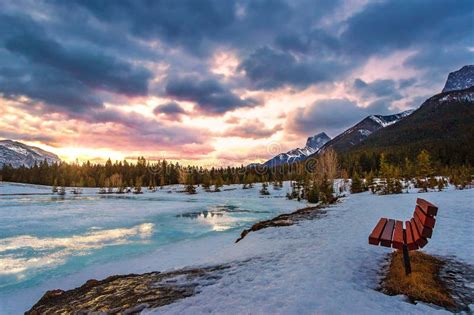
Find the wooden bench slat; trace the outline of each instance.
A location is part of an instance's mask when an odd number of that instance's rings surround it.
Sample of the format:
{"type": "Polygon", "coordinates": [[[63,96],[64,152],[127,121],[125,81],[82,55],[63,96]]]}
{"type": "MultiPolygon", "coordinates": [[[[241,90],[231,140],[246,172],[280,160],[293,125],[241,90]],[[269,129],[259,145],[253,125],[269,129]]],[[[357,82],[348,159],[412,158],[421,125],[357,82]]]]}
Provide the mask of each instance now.
{"type": "Polygon", "coordinates": [[[436,216],[437,214],[438,209],[436,206],[429,202],[421,198],[417,198],[417,203],[420,207],[422,211],[426,214],[430,216],[436,216]]]}
{"type": "Polygon", "coordinates": [[[392,238],[395,222],[395,220],[391,219],[389,219],[385,226],[385,227],[380,238],[380,245],[383,246],[387,247],[391,247],[392,238]]]}
{"type": "Polygon", "coordinates": [[[373,230],[369,237],[369,244],[375,245],[379,245],[381,236],[385,226],[388,220],[385,218],[381,218],[373,230]]]}
{"type": "Polygon", "coordinates": [[[409,221],[405,221],[405,229],[403,229],[403,222],[385,218],[381,218],[369,236],[369,244],[375,245],[379,245],[396,249],[403,249],[405,243],[409,250],[415,250],[424,247],[428,242],[428,238],[432,236],[433,231],[436,221],[435,216],[437,213],[438,208],[434,205],[424,199],[418,198],[413,216],[409,221]]]}
{"type": "Polygon", "coordinates": [[[413,235],[414,240],[418,246],[420,248],[424,247],[428,242],[424,237],[422,237],[417,226],[416,220],[412,218],[411,221],[411,223],[413,235]]]}
{"type": "Polygon", "coordinates": [[[404,242],[403,233],[403,222],[401,221],[396,221],[395,224],[395,228],[393,236],[392,247],[396,249],[402,249],[403,247],[404,242]]]}
{"type": "Polygon", "coordinates": [[[436,221],[434,217],[429,216],[425,214],[419,206],[416,206],[414,214],[414,216],[418,216],[418,217],[421,222],[423,226],[433,229],[436,221]]]}
{"type": "Polygon", "coordinates": [[[412,229],[410,221],[406,221],[405,223],[406,229],[406,236],[407,240],[406,241],[408,249],[409,250],[414,250],[418,249],[418,246],[414,240],[412,229]]]}
{"type": "Polygon", "coordinates": [[[416,213],[414,213],[414,215],[413,219],[417,227],[419,233],[421,237],[427,238],[431,238],[432,234],[432,229],[423,225],[420,220],[416,213]]]}

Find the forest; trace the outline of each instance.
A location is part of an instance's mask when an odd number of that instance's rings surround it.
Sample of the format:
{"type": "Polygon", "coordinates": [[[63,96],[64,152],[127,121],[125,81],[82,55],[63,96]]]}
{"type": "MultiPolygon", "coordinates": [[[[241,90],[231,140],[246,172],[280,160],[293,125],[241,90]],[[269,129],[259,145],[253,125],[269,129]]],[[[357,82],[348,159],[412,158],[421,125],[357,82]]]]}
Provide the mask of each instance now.
{"type": "Polygon", "coordinates": [[[293,199],[305,199],[311,202],[323,201],[329,203],[333,202],[333,189],[331,184],[336,177],[345,180],[352,179],[352,193],[370,190],[379,194],[401,193],[404,187],[401,183],[407,180],[414,180],[416,186],[423,190],[430,188],[442,188],[447,184],[436,179],[435,175],[449,177],[452,184],[462,189],[472,183],[471,175],[473,171],[471,165],[449,166],[433,159],[427,150],[421,150],[415,158],[391,159],[383,153],[364,153],[356,155],[343,154],[339,156],[334,150],[330,149],[317,156],[302,162],[271,168],[260,165],[249,167],[244,166],[236,167],[205,168],[192,166],[185,166],[167,161],[149,162],[143,157],[138,158],[137,162],[119,161],[113,163],[110,159],[104,164],[80,163],[59,163],[49,164],[45,161],[30,168],[25,167],[15,168],[5,164],[0,171],[0,180],[14,182],[47,185],[55,187],[99,187],[102,193],[119,193],[130,192],[141,193],[142,187],[154,189],[168,185],[179,184],[185,185],[184,191],[191,194],[196,193],[195,185],[200,185],[207,191],[219,192],[222,185],[241,184],[243,189],[251,188],[255,182],[265,183],[260,192],[263,196],[268,194],[268,183],[272,183],[276,187],[281,187],[282,181],[291,180],[293,189],[286,197],[293,199]]]}

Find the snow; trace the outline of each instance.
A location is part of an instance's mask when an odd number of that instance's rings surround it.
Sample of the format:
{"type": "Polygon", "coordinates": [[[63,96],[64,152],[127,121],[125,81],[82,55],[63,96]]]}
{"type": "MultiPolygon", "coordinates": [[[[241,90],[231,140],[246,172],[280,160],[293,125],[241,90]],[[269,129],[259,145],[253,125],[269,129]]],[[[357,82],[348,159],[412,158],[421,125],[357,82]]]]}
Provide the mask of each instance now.
{"type": "Polygon", "coordinates": [[[456,93],[457,94],[448,94],[439,99],[439,102],[449,102],[456,101],[473,102],[474,100],[474,93],[470,92],[467,92],[460,95],[456,93]]]}
{"type": "Polygon", "coordinates": [[[381,216],[399,219],[406,219],[411,217],[417,196],[426,198],[440,207],[437,223],[432,239],[423,251],[433,254],[447,256],[455,256],[460,260],[473,264],[474,259],[472,226],[474,222],[471,212],[474,199],[474,190],[435,193],[377,196],[367,193],[349,196],[342,203],[330,209],[327,217],[287,228],[268,229],[249,235],[242,243],[235,246],[240,250],[248,250],[241,248],[257,243],[260,249],[275,248],[271,254],[252,260],[224,277],[214,285],[201,288],[202,292],[198,295],[154,311],[153,313],[183,314],[224,313],[261,314],[360,314],[441,313],[446,312],[421,303],[415,305],[405,302],[402,297],[390,297],[375,290],[379,281],[378,274],[385,255],[391,249],[367,245],[367,237],[381,216]]]}
{"type": "Polygon", "coordinates": [[[398,114],[392,115],[383,116],[379,115],[373,115],[369,116],[369,118],[384,128],[388,126],[392,125],[396,123],[401,119],[407,116],[408,116],[414,112],[414,110],[407,110],[398,114]]]}
{"type": "Polygon", "coordinates": [[[366,129],[359,129],[358,132],[363,136],[368,137],[372,132],[366,129]]]}
{"type": "Polygon", "coordinates": [[[17,153],[21,155],[27,155],[28,153],[29,152],[25,149],[21,147],[17,146],[14,145],[9,143],[4,143],[6,144],[0,144],[2,146],[17,153]]]}
{"type": "MultiPolygon", "coordinates": [[[[381,216],[404,220],[412,216],[416,198],[424,198],[439,206],[436,226],[432,238],[423,251],[436,255],[450,256],[469,264],[474,264],[473,235],[474,218],[472,212],[474,201],[474,190],[455,190],[450,187],[447,191],[418,194],[413,191],[407,194],[379,196],[368,193],[356,194],[343,198],[342,202],[328,208],[326,216],[319,219],[284,228],[271,228],[251,233],[239,243],[234,243],[241,230],[234,230],[228,233],[220,233],[160,246],[142,255],[94,265],[67,276],[52,279],[48,282],[38,286],[0,295],[0,313],[15,314],[28,308],[47,289],[59,288],[68,289],[81,285],[89,278],[101,278],[112,274],[139,273],[156,270],[164,271],[186,267],[206,266],[230,262],[232,268],[223,271],[220,278],[199,287],[200,294],[154,310],[148,310],[143,313],[164,314],[270,314],[404,314],[447,313],[443,310],[423,303],[409,304],[400,296],[388,296],[376,291],[380,278],[380,269],[391,249],[367,244],[367,237],[381,216]]],[[[259,207],[274,207],[279,203],[285,203],[288,212],[303,207],[303,203],[290,202],[283,199],[263,199],[254,197],[251,202],[260,203],[259,207]]],[[[258,191],[258,185],[252,190],[237,190],[207,195],[213,198],[238,198],[251,199],[258,191]]],[[[174,198],[186,198],[181,194],[172,194],[174,198]]]]}

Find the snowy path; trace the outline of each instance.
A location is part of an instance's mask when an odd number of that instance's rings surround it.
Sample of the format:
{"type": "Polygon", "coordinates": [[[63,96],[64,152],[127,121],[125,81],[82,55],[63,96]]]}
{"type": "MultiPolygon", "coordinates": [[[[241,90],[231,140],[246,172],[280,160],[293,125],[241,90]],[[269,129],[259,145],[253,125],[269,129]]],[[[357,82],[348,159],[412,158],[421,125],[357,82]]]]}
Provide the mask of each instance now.
{"type": "Polygon", "coordinates": [[[254,259],[228,273],[214,285],[203,287],[201,293],[195,296],[153,311],[153,313],[196,314],[209,313],[232,314],[349,314],[423,313],[446,312],[422,303],[415,305],[406,303],[401,296],[391,297],[375,291],[379,280],[377,273],[390,249],[367,245],[367,236],[381,215],[404,220],[412,215],[416,197],[424,197],[440,207],[433,238],[423,251],[438,255],[451,255],[470,264],[474,264],[473,231],[474,190],[435,193],[376,196],[366,193],[350,196],[341,203],[329,209],[327,216],[319,220],[305,222],[295,227],[267,229],[251,234],[234,249],[246,256],[258,255],[260,249],[267,253],[258,259],[254,259]],[[345,230],[336,229],[340,224],[347,225],[345,230]]]}

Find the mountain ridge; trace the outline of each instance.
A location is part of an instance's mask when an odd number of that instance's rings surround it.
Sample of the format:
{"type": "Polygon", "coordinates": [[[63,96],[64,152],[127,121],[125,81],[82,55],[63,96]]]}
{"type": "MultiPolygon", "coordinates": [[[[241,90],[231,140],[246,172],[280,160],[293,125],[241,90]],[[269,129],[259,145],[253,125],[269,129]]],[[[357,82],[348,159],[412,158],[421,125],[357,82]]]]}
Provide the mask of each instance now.
{"type": "Polygon", "coordinates": [[[279,166],[287,163],[292,163],[300,161],[315,153],[326,143],[332,139],[324,132],[315,135],[307,138],[305,147],[293,149],[284,153],[280,153],[262,164],[269,167],[279,166]]]}
{"type": "Polygon", "coordinates": [[[376,132],[363,142],[345,152],[350,155],[365,154],[377,154],[384,153],[397,160],[404,156],[413,159],[423,149],[428,150],[432,156],[433,160],[439,161],[444,165],[453,165],[474,164],[474,85],[467,89],[442,92],[429,98],[415,111],[409,116],[398,123],[387,127],[376,132]]]}
{"type": "Polygon", "coordinates": [[[30,146],[20,142],[6,139],[7,140],[0,140],[0,168],[4,165],[12,165],[12,167],[17,168],[22,166],[31,167],[44,161],[45,159],[48,164],[56,163],[61,161],[59,157],[55,154],[34,146],[30,146]]]}
{"type": "Polygon", "coordinates": [[[387,115],[370,115],[368,116],[329,141],[320,149],[320,152],[331,148],[337,151],[345,151],[347,150],[368,138],[371,134],[380,129],[398,123],[402,119],[410,115],[414,110],[408,110],[397,114],[387,115]]]}

